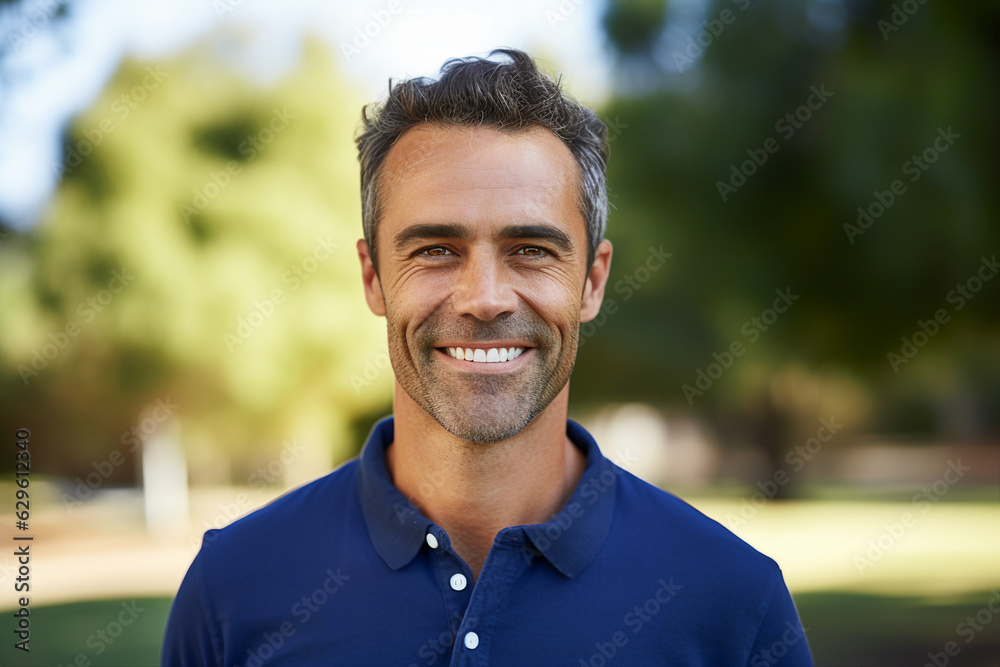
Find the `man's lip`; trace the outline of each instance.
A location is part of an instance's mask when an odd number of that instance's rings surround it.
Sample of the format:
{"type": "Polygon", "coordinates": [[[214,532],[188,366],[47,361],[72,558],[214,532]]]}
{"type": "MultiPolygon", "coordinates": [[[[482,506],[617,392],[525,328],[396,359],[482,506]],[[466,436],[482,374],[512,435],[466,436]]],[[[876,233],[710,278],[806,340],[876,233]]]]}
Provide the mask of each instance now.
{"type": "Polygon", "coordinates": [[[487,350],[497,348],[519,348],[528,349],[534,346],[521,342],[517,342],[497,341],[499,342],[481,343],[451,342],[440,344],[434,347],[440,350],[445,350],[449,347],[457,348],[459,347],[463,348],[480,349],[487,350]]]}

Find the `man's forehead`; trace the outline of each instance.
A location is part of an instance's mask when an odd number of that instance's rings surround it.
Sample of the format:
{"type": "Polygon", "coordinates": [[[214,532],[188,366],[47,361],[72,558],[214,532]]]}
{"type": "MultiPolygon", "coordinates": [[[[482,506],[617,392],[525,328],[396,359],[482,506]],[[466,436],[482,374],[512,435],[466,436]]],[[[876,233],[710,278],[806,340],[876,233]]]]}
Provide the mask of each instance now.
{"type": "Polygon", "coordinates": [[[572,153],[552,131],[537,125],[514,132],[507,132],[490,126],[467,126],[452,124],[441,124],[426,122],[410,128],[399,137],[386,157],[384,166],[395,177],[405,177],[426,168],[429,162],[444,161],[453,162],[475,154],[494,152],[514,146],[527,153],[533,152],[544,158],[557,161],[572,160],[572,153]],[[468,152],[463,150],[467,146],[468,152]]]}

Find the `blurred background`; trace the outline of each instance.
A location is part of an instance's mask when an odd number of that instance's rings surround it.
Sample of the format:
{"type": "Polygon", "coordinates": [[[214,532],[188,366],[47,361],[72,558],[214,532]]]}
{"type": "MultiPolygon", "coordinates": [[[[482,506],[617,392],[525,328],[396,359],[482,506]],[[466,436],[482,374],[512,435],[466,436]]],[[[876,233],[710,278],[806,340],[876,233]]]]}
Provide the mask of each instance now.
{"type": "Polygon", "coordinates": [[[833,0],[552,0],[487,3],[453,1],[325,3],[5,0],[0,7],[0,505],[6,538],[31,536],[31,654],[12,648],[19,570],[13,547],[0,554],[1,665],[155,665],[171,597],[209,528],[222,526],[357,455],[374,421],[391,413],[391,376],[383,323],[365,307],[354,245],[361,233],[355,134],[362,104],[383,97],[390,77],[434,76],[444,60],[507,45],[527,50],[609,125],[612,270],[602,314],[581,328],[582,345],[571,383],[571,411],[616,463],[680,496],[779,562],[798,606],[818,665],[996,665],[1000,659],[1000,367],[997,76],[1000,5],[996,2],[833,0]],[[15,466],[19,428],[30,432],[30,510],[25,527],[17,528],[15,466]]]}

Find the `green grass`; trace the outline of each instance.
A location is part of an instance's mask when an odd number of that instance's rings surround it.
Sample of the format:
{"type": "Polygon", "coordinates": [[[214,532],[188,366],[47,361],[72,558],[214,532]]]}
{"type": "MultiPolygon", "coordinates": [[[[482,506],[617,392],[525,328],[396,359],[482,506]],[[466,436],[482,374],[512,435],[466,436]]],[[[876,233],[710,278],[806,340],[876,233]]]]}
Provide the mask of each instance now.
{"type": "Polygon", "coordinates": [[[955,641],[960,651],[957,656],[949,658],[947,664],[965,667],[997,667],[1000,663],[1000,614],[992,613],[990,622],[967,643],[968,634],[959,635],[955,629],[969,615],[974,616],[985,607],[992,595],[990,590],[949,599],[893,597],[852,593],[822,592],[794,595],[818,667],[906,666],[921,667],[930,661],[928,653],[942,653],[948,641],[955,641]]]}
{"type": "Polygon", "coordinates": [[[126,667],[158,666],[161,642],[171,600],[162,598],[136,598],[134,619],[122,603],[131,608],[134,599],[89,601],[30,608],[30,652],[26,654],[13,648],[11,612],[4,612],[1,624],[0,665],[24,667],[63,665],[80,665],[126,667]],[[131,624],[123,627],[119,626],[119,616],[124,620],[131,620],[131,624]],[[107,640],[101,638],[98,631],[104,631],[107,640]],[[109,636],[118,633],[120,627],[122,632],[115,638],[109,636]]]}
{"type": "MultiPolygon", "coordinates": [[[[962,651],[947,664],[968,667],[996,667],[1000,662],[1000,614],[992,614],[988,622],[969,644],[955,629],[966,617],[984,609],[993,593],[984,591],[951,599],[907,598],[832,592],[798,594],[795,598],[818,667],[905,666],[921,667],[928,662],[928,652],[942,652],[947,641],[955,641],[962,651]]],[[[157,665],[163,631],[171,600],[160,598],[134,600],[141,613],[111,644],[98,639],[97,630],[116,632],[114,625],[123,610],[122,601],[90,601],[31,609],[31,653],[24,654],[12,648],[9,611],[4,614],[3,643],[0,647],[0,665],[18,667],[87,664],[95,666],[144,667],[157,665]],[[100,656],[96,654],[101,645],[106,648],[100,656]]]]}

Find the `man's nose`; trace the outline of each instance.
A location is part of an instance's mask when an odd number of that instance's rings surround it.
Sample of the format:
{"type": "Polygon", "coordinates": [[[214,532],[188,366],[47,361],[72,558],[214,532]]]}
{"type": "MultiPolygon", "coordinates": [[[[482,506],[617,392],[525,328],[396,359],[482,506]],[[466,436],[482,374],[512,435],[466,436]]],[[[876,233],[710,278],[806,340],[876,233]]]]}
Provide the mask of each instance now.
{"type": "Polygon", "coordinates": [[[516,310],[518,303],[517,297],[509,280],[508,271],[500,258],[496,257],[490,252],[483,251],[470,253],[458,272],[452,298],[453,306],[459,315],[469,314],[483,321],[490,321],[503,313],[512,313],[516,310]]]}

